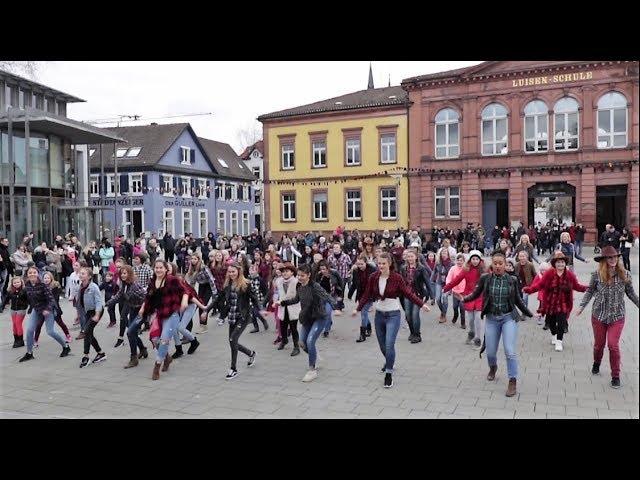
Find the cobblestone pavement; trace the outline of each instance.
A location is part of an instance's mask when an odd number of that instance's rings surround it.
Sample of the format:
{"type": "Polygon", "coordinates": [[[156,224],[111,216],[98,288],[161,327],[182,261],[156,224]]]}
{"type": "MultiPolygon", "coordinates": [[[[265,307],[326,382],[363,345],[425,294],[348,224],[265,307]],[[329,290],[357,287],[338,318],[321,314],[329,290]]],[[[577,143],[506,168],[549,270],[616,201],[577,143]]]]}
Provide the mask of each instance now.
{"type": "MultiPolygon", "coordinates": [[[[588,311],[579,318],[572,316],[562,352],[554,352],[548,333],[531,320],[519,324],[518,348],[520,372],[517,397],[505,398],[507,382],[504,354],[500,346],[498,372],[495,382],[486,382],[486,354],[479,360],[478,353],[465,344],[466,332],[450,322],[438,325],[436,309],[422,315],[423,343],[409,344],[407,328],[400,329],[396,346],[397,355],[393,389],[382,388],[383,376],[378,373],[383,362],[374,334],[365,343],[356,343],[360,318],[349,315],[354,303],[347,300],[346,315],[334,317],[334,327],[329,338],[319,338],[318,343],[321,360],[319,377],[309,385],[300,381],[306,370],[307,358],[305,354],[290,358],[291,342],[283,352],[275,350],[272,318],[268,333],[244,334],[240,342],[257,351],[256,366],[246,369],[246,357],[239,355],[239,375],[233,381],[224,381],[230,360],[226,325],[220,327],[210,320],[209,334],[199,335],[202,344],[196,353],[174,361],[158,382],[151,380],[153,359],[142,360],[137,368],[123,370],[130,354],[127,345],[113,349],[118,329],[106,329],[106,317],[96,329],[97,337],[107,354],[107,361],[79,370],[82,349],[81,340],[71,342],[72,355],[59,359],[60,347],[43,331],[35,360],[21,364],[17,361],[26,348],[12,349],[12,336],[8,308],[0,317],[0,418],[443,418],[638,418],[638,309],[627,300],[627,319],[621,340],[623,388],[616,390],[609,387],[610,373],[607,350],[599,376],[591,376],[593,338],[588,311]]],[[[577,262],[577,274],[584,284],[595,265],[592,260],[587,264],[577,262]]],[[[638,254],[634,250],[632,258],[634,286],[638,292],[638,254]]],[[[71,307],[63,300],[66,324],[72,324],[71,307]]],[[[575,293],[575,305],[583,295],[575,293]]],[[[538,305],[533,296],[529,305],[538,305]]]]}

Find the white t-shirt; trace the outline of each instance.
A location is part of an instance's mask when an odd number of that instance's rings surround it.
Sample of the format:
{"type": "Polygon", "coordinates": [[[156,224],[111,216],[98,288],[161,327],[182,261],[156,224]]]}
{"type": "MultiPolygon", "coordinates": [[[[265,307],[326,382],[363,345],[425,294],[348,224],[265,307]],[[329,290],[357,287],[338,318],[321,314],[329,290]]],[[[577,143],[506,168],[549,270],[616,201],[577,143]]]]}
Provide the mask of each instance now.
{"type": "MultiPolygon", "coordinates": [[[[383,300],[381,299],[377,301],[375,306],[376,310],[383,312],[389,312],[394,311],[402,309],[398,298],[386,298],[383,300]]],[[[379,288],[380,295],[384,295],[388,278],[380,276],[378,284],[379,288]]]]}

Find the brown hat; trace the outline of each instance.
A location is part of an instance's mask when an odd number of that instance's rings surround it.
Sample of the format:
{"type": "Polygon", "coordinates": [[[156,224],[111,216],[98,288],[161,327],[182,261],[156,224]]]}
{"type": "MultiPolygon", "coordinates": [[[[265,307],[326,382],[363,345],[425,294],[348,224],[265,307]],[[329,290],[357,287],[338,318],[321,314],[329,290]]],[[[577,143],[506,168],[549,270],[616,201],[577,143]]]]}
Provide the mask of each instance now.
{"type": "Polygon", "coordinates": [[[556,251],[553,257],[550,261],[550,263],[555,269],[555,265],[558,260],[563,260],[566,264],[567,262],[567,258],[562,251],[556,251]]]}
{"type": "Polygon", "coordinates": [[[293,273],[295,274],[296,272],[296,267],[290,262],[285,262],[279,269],[280,271],[289,270],[293,273]]]}
{"type": "Polygon", "coordinates": [[[617,253],[619,252],[612,246],[606,246],[601,250],[601,254],[598,256],[594,257],[595,262],[600,262],[601,260],[605,260],[607,256],[608,257],[617,256],[617,257],[621,256],[621,253],[617,253]]]}

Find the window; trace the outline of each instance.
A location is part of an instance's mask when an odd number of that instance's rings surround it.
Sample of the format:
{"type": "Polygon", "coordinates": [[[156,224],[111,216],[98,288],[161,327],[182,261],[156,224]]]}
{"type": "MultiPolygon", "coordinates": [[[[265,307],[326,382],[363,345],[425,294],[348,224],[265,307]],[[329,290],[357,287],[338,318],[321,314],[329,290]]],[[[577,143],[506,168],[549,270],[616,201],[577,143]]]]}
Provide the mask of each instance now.
{"type": "Polygon", "coordinates": [[[361,190],[346,190],[346,220],[362,220],[362,197],[361,190]]]}
{"type": "Polygon", "coordinates": [[[282,145],[281,149],[282,153],[282,169],[285,170],[295,169],[295,153],[293,144],[285,144],[287,145],[282,145]]]}
{"type": "Polygon", "coordinates": [[[207,181],[204,179],[198,179],[199,198],[206,198],[207,196],[207,181]]]}
{"type": "Polygon", "coordinates": [[[191,191],[190,178],[188,177],[181,177],[181,193],[183,197],[191,198],[191,191]]]}
{"type": "Polygon", "coordinates": [[[218,163],[223,167],[225,168],[229,168],[228,165],[225,160],[221,159],[222,158],[217,158],[218,163]]]}
{"type": "Polygon", "coordinates": [[[117,158],[121,158],[125,156],[128,149],[124,148],[118,148],[116,151],[116,156],[117,158]]]}
{"type": "Polygon", "coordinates": [[[435,157],[439,159],[444,158],[454,158],[459,156],[459,116],[457,112],[451,108],[447,108],[442,110],[436,115],[435,120],[436,124],[435,129],[436,146],[435,157]]]}
{"type": "Polygon", "coordinates": [[[35,94],[35,108],[40,110],[44,110],[44,95],[42,94],[35,94]]]}
{"type": "MultiPolygon", "coordinates": [[[[106,175],[107,179],[107,195],[105,196],[111,197],[115,196],[116,190],[116,184],[114,181],[114,174],[108,174],[106,175]]],[[[118,193],[120,189],[118,184],[118,193]]]]}
{"type": "Polygon", "coordinates": [[[173,192],[172,193],[173,188],[172,184],[173,180],[173,176],[164,174],[162,175],[163,189],[163,195],[166,196],[172,196],[173,192]]]}
{"type": "Polygon", "coordinates": [[[188,233],[192,233],[192,213],[190,209],[182,209],[182,232],[185,237],[188,233]]]}
{"type": "Polygon", "coordinates": [[[525,117],[525,153],[542,152],[548,152],[548,109],[546,104],[538,99],[527,104],[524,109],[525,117]]]}
{"type": "Polygon", "coordinates": [[[352,166],[361,165],[361,157],[360,153],[361,145],[361,138],[347,138],[345,142],[346,154],[345,152],[346,160],[346,166],[352,166]]]}
{"type": "Polygon", "coordinates": [[[386,187],[380,189],[380,216],[382,220],[393,220],[397,218],[397,191],[395,187],[386,187]]]}
{"type": "Polygon", "coordinates": [[[507,111],[505,107],[497,103],[493,103],[484,108],[482,114],[482,129],[481,133],[482,139],[482,155],[500,155],[508,153],[508,144],[507,111]]]}
{"type": "Polygon", "coordinates": [[[296,221],[296,195],[293,191],[289,193],[281,193],[282,215],[282,221],[296,221]]]}
{"type": "Polygon", "coordinates": [[[312,141],[312,155],[313,161],[312,168],[323,168],[327,166],[326,153],[326,139],[321,141],[312,141]]]}
{"type": "MultiPolygon", "coordinates": [[[[32,107],[32,92],[29,90],[23,90],[23,105],[25,108],[30,107],[32,107]]],[[[61,102],[62,106],[63,105],[65,103],[61,102]]]]}
{"type": "Polygon", "coordinates": [[[554,109],[554,149],[557,151],[564,151],[575,150],[579,147],[578,126],[578,104],[573,98],[565,97],[556,102],[554,109]]]}
{"type": "Polygon", "coordinates": [[[89,156],[92,157],[96,151],[96,149],[90,149],[89,152],[89,156]]]}
{"type": "Polygon", "coordinates": [[[243,185],[243,195],[242,200],[245,201],[249,201],[250,199],[250,187],[245,185],[244,187],[243,185]]]}
{"type": "Polygon", "coordinates": [[[260,179],[260,167],[258,166],[254,166],[252,169],[254,176],[258,179],[260,179]]]}
{"type": "Polygon", "coordinates": [[[181,149],[182,157],[181,164],[186,165],[190,165],[191,163],[191,149],[188,147],[182,146],[181,149]]]}
{"type": "Polygon", "coordinates": [[[456,217],[460,217],[460,191],[459,187],[435,187],[435,218],[456,217]]]}
{"type": "Polygon", "coordinates": [[[242,235],[249,235],[250,226],[249,213],[248,211],[242,211],[242,235]]]}
{"type": "Polygon", "coordinates": [[[99,183],[100,177],[99,175],[90,175],[90,196],[93,197],[99,197],[100,195],[99,183]]]}
{"type": "Polygon", "coordinates": [[[609,92],[602,96],[598,102],[598,135],[597,144],[598,148],[618,148],[627,146],[627,102],[624,96],[617,92],[609,92]]]}
{"type": "Polygon", "coordinates": [[[60,102],[57,102],[57,114],[60,116],[66,116],[66,102],[62,101],[58,101],[60,102]]]}
{"type": "Polygon", "coordinates": [[[175,226],[174,209],[163,209],[163,225],[165,233],[169,232],[173,235],[175,235],[175,226]]]}
{"type": "Polygon", "coordinates": [[[135,173],[133,174],[129,174],[129,192],[133,195],[143,195],[143,182],[141,173],[135,173]]]}
{"type": "Polygon", "coordinates": [[[218,210],[217,215],[217,229],[219,233],[226,234],[226,211],[222,210],[218,210]]]}
{"type": "Polygon", "coordinates": [[[141,147],[134,147],[127,150],[126,157],[137,157],[139,154],[141,150],[141,147]]]}
{"type": "Polygon", "coordinates": [[[19,88],[16,86],[10,86],[9,89],[9,95],[8,100],[9,102],[8,106],[11,107],[15,108],[19,108],[19,88]]]}
{"type": "Polygon", "coordinates": [[[217,191],[217,199],[220,200],[226,200],[226,195],[225,197],[226,189],[224,182],[219,182],[216,187],[217,191]]]}
{"type": "Polygon", "coordinates": [[[396,133],[385,133],[380,136],[381,163],[397,163],[396,154],[396,133]]]}
{"type": "Polygon", "coordinates": [[[259,190],[254,190],[254,204],[256,205],[260,205],[261,203],[261,191],[259,190]]]}
{"type": "Polygon", "coordinates": [[[200,209],[198,210],[199,214],[199,237],[202,238],[206,237],[206,236],[208,232],[208,213],[206,209],[200,209]]]}
{"type": "Polygon", "coordinates": [[[231,184],[227,185],[227,187],[230,191],[230,195],[227,195],[227,199],[233,201],[237,201],[238,199],[238,189],[236,184],[231,184]]]}
{"type": "Polygon", "coordinates": [[[313,210],[312,217],[313,221],[328,221],[328,194],[326,190],[321,191],[312,191],[312,206],[313,210]]]}
{"type": "Polygon", "coordinates": [[[230,214],[230,234],[234,235],[239,233],[238,215],[238,211],[231,211],[230,214]]]}

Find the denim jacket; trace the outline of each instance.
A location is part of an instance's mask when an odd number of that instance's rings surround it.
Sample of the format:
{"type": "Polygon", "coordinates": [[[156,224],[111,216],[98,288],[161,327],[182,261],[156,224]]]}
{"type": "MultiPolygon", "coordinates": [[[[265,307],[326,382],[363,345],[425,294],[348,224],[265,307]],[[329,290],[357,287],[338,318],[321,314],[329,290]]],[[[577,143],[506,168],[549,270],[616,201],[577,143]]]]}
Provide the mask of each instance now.
{"type": "MultiPolygon", "coordinates": [[[[103,309],[104,303],[98,285],[92,282],[90,282],[84,293],[83,299],[84,303],[84,312],[95,311],[99,311],[103,309]]],[[[81,306],[79,300],[77,306],[81,306]]],[[[80,289],[84,288],[81,285],[80,289]]]]}

